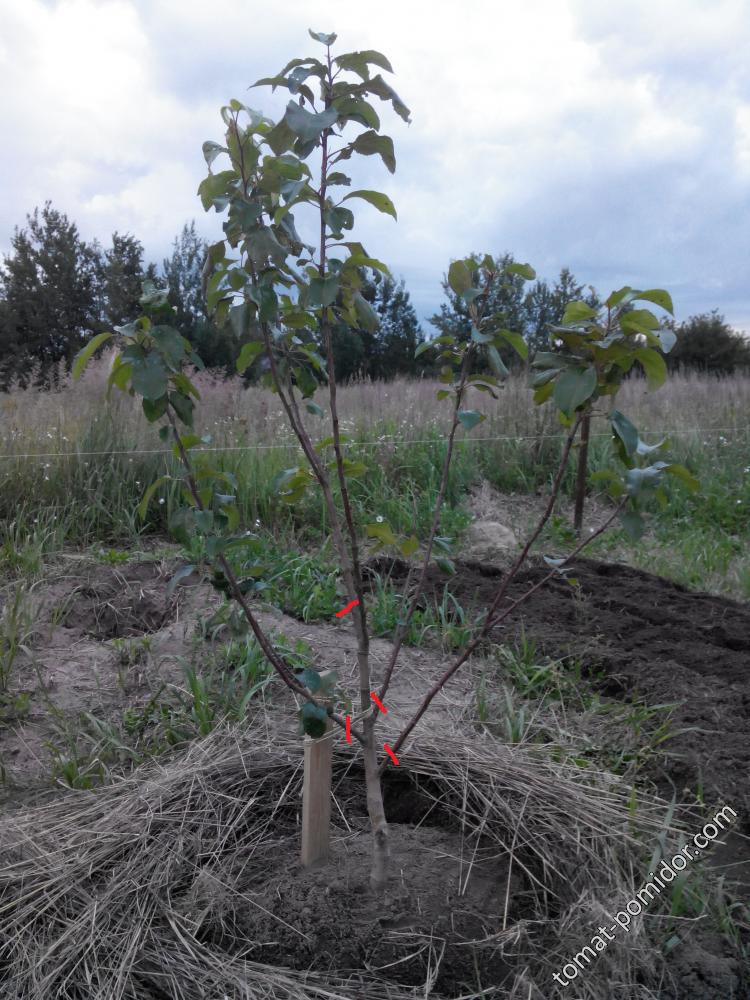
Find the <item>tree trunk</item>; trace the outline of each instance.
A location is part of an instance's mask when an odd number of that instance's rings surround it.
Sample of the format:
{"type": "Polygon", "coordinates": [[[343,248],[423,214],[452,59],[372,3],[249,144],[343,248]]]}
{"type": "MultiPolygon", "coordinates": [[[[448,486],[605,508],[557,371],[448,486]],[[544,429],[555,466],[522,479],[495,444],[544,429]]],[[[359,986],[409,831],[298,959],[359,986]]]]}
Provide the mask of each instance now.
{"type": "Polygon", "coordinates": [[[381,778],[379,774],[375,741],[375,718],[371,717],[365,720],[365,741],[364,756],[367,803],[373,838],[373,849],[371,875],[371,886],[378,891],[384,889],[389,875],[390,853],[388,831],[383,802],[381,778]]]}
{"type": "Polygon", "coordinates": [[[581,423],[581,438],[579,448],[576,482],[574,518],[574,530],[579,537],[582,529],[586,487],[588,450],[590,431],[590,414],[586,413],[581,423]]]}

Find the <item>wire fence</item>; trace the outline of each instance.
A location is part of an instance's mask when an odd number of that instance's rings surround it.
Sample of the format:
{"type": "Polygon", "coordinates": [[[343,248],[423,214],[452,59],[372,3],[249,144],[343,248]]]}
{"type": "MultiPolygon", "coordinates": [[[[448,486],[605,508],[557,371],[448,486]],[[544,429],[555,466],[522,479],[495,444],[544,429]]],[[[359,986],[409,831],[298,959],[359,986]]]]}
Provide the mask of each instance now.
{"type": "MultiPolygon", "coordinates": [[[[54,452],[46,453],[14,453],[0,454],[0,460],[32,459],[51,458],[151,455],[168,455],[173,453],[172,448],[162,449],[140,449],[54,452]]],[[[552,434],[477,436],[457,438],[454,444],[507,441],[517,443],[522,441],[559,440],[567,437],[564,432],[552,434]]],[[[273,450],[299,447],[299,442],[295,439],[268,444],[256,444],[229,446],[194,448],[192,453],[210,453],[273,450]]],[[[690,428],[679,430],[667,430],[647,431],[649,435],[669,437],[685,437],[691,434],[719,434],[728,433],[741,434],[750,433],[750,425],[746,427],[690,428]]],[[[410,445],[435,444],[445,444],[444,438],[412,439],[407,440],[394,436],[384,436],[378,439],[366,441],[348,441],[358,447],[375,447],[385,444],[398,442],[410,445]]],[[[611,432],[598,432],[588,435],[592,438],[612,438],[611,432]]]]}

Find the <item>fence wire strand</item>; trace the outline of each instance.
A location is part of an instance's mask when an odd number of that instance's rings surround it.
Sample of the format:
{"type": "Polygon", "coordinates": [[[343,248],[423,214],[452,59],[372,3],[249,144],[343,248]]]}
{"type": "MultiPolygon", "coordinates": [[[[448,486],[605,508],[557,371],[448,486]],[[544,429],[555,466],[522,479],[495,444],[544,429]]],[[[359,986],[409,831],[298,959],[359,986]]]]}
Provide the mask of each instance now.
{"type": "MultiPolygon", "coordinates": [[[[49,458],[151,455],[172,454],[172,448],[166,449],[148,449],[81,451],[41,453],[15,453],[0,454],[0,460],[49,458]]],[[[269,444],[262,444],[196,448],[190,450],[194,453],[211,453],[274,450],[299,447],[299,442],[294,440],[269,444]]],[[[455,440],[456,444],[505,441],[518,443],[522,441],[557,440],[565,438],[565,432],[551,434],[525,435],[508,435],[481,437],[465,437],[455,440]]],[[[649,435],[670,437],[684,437],[690,434],[733,433],[742,434],[750,432],[749,427],[690,428],[677,431],[646,431],[649,435]]],[[[407,440],[394,436],[386,436],[376,440],[348,442],[358,447],[369,447],[398,442],[410,445],[433,444],[445,444],[444,438],[436,438],[407,440]]],[[[590,438],[612,437],[612,432],[597,432],[589,435],[590,438]]]]}

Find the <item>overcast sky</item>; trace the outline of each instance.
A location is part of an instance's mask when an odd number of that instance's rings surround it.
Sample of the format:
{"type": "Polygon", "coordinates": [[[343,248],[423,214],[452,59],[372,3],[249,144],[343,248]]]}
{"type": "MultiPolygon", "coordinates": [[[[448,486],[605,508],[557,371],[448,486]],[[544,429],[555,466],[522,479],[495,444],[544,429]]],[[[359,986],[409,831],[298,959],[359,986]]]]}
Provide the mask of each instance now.
{"type": "Polygon", "coordinates": [[[396,147],[397,171],[392,177],[375,158],[353,160],[355,185],[385,190],[397,204],[399,223],[359,202],[357,238],[405,280],[422,319],[438,309],[441,277],[451,259],[473,251],[510,252],[552,280],[564,265],[603,294],[623,284],[671,290],[678,319],[717,307],[735,328],[750,330],[750,0],[475,0],[462,6],[453,0],[383,0],[369,4],[340,0],[201,0],[0,0],[0,128],[5,142],[0,164],[0,250],[8,251],[13,228],[47,199],[77,223],[84,238],[107,242],[114,229],[140,237],[148,258],[161,262],[182,224],[193,217],[207,239],[221,238],[221,217],[204,213],[195,191],[206,170],[200,144],[223,138],[219,107],[233,96],[273,116],[283,111],[287,97],[247,85],[280,69],[291,57],[323,53],[306,29],[338,32],[337,52],[374,47],[389,56],[396,73],[391,82],[413,113],[409,127],[388,110],[381,118],[396,147]]]}

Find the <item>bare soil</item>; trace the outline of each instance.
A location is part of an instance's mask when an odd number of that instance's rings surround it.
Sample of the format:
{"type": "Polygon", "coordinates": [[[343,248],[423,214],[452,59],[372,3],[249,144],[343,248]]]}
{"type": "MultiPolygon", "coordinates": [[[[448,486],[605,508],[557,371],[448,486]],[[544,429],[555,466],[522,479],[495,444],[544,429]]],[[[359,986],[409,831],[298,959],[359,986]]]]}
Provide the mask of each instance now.
{"type": "MultiPolygon", "coordinates": [[[[640,697],[650,704],[678,703],[673,717],[676,730],[686,730],[670,741],[671,758],[664,775],[664,791],[682,796],[686,787],[693,792],[702,787],[705,801],[731,805],[742,816],[746,833],[750,807],[750,606],[720,597],[693,592],[668,580],[623,565],[578,558],[567,571],[574,584],[557,575],[536,592],[490,635],[491,641],[499,643],[517,642],[525,634],[548,656],[576,658],[591,675],[602,676],[598,683],[605,694],[627,700],[640,697]]],[[[466,610],[486,608],[494,598],[505,570],[478,562],[462,562],[449,582],[450,590],[466,610]]],[[[509,590],[508,602],[515,601],[550,572],[544,563],[520,574],[509,590]]],[[[436,569],[428,577],[433,598],[439,600],[448,578],[436,569]]],[[[397,561],[388,566],[393,580],[405,577],[407,565],[397,561]]]]}
{"type": "MultiPolygon", "coordinates": [[[[516,642],[525,634],[547,655],[577,659],[605,695],[626,701],[640,697],[650,704],[677,703],[673,720],[679,733],[656,780],[667,797],[693,795],[699,787],[707,804],[731,805],[740,815],[737,831],[750,832],[750,607],[718,597],[690,592],[667,580],[621,565],[579,558],[569,571],[576,585],[558,577],[547,583],[490,636],[492,643],[516,642]]],[[[394,982],[423,984],[431,967],[440,968],[435,994],[450,996],[474,977],[474,949],[466,944],[493,937],[507,901],[514,920],[525,888],[511,881],[501,859],[479,859],[466,887],[457,885],[456,866],[445,863],[462,853],[457,828],[425,821],[412,791],[391,783],[386,807],[392,831],[395,870],[402,872],[386,901],[371,905],[361,881],[370,847],[365,831],[365,810],[345,810],[350,827],[334,842],[337,876],[331,883],[330,871],[299,871],[292,850],[279,853],[261,885],[248,886],[248,904],[233,931],[244,941],[256,942],[251,959],[297,970],[370,966],[385,976],[394,961],[394,982]],[[273,915],[273,935],[268,935],[268,911],[273,915]]],[[[0,749],[12,780],[11,799],[22,805],[28,784],[50,779],[44,744],[51,737],[49,703],[71,718],[82,709],[115,717],[125,706],[144,703],[157,683],[184,684],[178,658],[188,652],[197,614],[209,614],[221,600],[205,583],[181,587],[171,599],[166,593],[171,561],[154,559],[113,567],[80,562],[39,590],[34,662],[20,663],[14,677],[15,692],[31,696],[31,710],[25,717],[0,723],[0,749]],[[148,636],[152,645],[144,663],[121,668],[113,639],[148,636]]],[[[750,985],[719,943],[703,938],[672,954],[670,963],[680,987],[662,996],[693,1000],[750,997],[750,985]]],[[[303,624],[277,612],[261,611],[261,621],[293,638],[307,638],[328,665],[336,667],[349,688],[355,669],[354,640],[347,623],[303,624]]],[[[390,691],[387,728],[396,730],[417,704],[427,676],[434,677],[451,660],[433,650],[404,649],[404,666],[390,691]]],[[[464,560],[453,577],[431,571],[425,600],[440,599],[446,583],[465,610],[479,610],[491,601],[506,569],[464,560]]],[[[466,679],[459,676],[441,696],[427,725],[442,727],[466,705],[466,679]]],[[[480,973],[490,983],[502,982],[510,971],[501,954],[484,953],[480,973]]],[[[549,571],[541,564],[522,574],[510,590],[510,600],[521,596],[549,571]]],[[[409,568],[401,560],[376,562],[398,584],[409,568]]],[[[387,661],[390,643],[373,641],[375,676],[387,661]]],[[[725,863],[747,868],[750,859],[743,839],[725,863]]],[[[208,924],[205,939],[224,947],[225,926],[208,924]]],[[[184,907],[201,909],[201,899],[185,898],[184,907]]]]}

